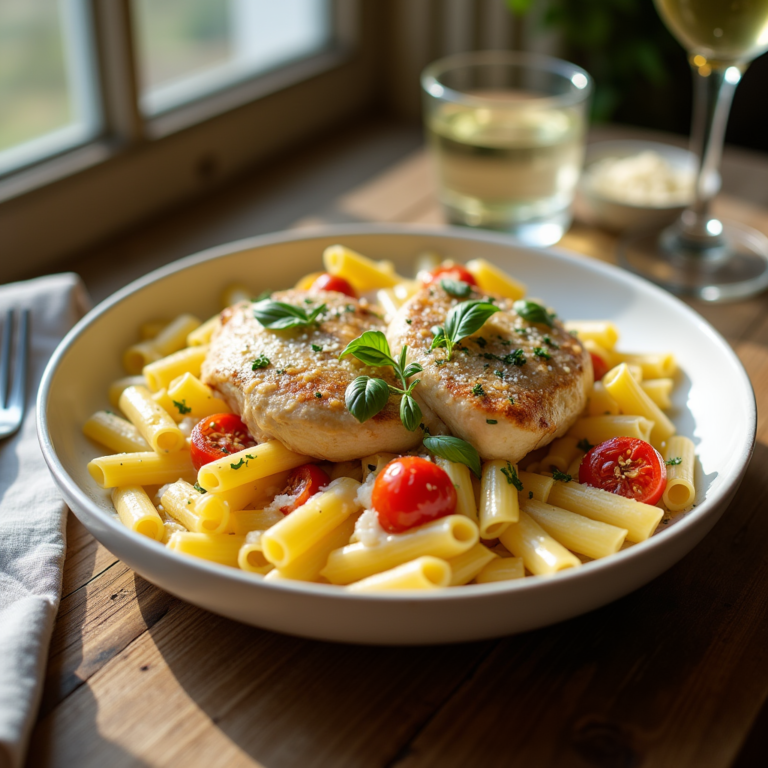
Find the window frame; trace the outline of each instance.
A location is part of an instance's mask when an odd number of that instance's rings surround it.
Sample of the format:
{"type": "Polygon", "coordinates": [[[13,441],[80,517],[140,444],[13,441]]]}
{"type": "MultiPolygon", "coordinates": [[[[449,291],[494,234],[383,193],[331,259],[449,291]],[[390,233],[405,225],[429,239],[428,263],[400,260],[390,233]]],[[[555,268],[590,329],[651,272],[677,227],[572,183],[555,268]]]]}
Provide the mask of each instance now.
{"type": "Polygon", "coordinates": [[[366,0],[332,0],[334,43],[331,49],[289,63],[153,117],[141,115],[130,0],[86,0],[91,17],[102,114],[101,132],[93,141],[45,159],[0,178],[0,225],[6,257],[0,263],[0,282],[33,273],[75,251],[81,251],[150,216],[210,190],[322,132],[367,109],[376,94],[370,83],[376,79],[377,34],[382,10],[366,0]]]}

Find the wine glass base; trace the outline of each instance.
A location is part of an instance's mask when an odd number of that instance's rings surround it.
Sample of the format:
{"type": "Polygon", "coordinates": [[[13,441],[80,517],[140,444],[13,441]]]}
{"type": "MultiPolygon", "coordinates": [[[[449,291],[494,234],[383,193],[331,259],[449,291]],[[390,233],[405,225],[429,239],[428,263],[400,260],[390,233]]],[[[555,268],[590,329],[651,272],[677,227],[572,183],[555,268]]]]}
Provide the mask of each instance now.
{"type": "Polygon", "coordinates": [[[670,230],[631,234],[621,239],[618,245],[618,260],[620,265],[678,295],[691,296],[712,302],[731,301],[755,295],[768,288],[768,238],[756,230],[734,222],[723,222],[722,246],[708,249],[678,249],[679,243],[670,230]]]}

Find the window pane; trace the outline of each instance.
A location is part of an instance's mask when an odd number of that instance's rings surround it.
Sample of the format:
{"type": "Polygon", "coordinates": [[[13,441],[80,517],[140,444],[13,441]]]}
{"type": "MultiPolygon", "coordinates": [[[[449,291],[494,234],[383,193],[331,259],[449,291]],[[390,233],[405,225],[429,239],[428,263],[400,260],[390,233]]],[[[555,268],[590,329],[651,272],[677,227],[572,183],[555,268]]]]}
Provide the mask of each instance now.
{"type": "Polygon", "coordinates": [[[0,0],[0,147],[0,174],[83,142],[93,137],[97,129],[97,119],[94,101],[93,72],[90,55],[91,46],[89,21],[82,0],[0,0]]]}
{"type": "Polygon", "coordinates": [[[315,53],[329,45],[331,38],[331,0],[133,0],[139,53],[141,85],[141,107],[146,114],[155,114],[291,61],[315,53]]]}

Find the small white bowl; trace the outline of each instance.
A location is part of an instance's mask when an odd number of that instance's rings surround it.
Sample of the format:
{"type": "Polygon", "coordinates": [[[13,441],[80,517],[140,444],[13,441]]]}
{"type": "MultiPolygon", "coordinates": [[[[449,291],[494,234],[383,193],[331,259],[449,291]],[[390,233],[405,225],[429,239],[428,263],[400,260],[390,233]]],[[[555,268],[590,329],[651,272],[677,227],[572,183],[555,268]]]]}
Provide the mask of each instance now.
{"type": "MultiPolygon", "coordinates": [[[[600,141],[587,146],[584,167],[577,193],[577,215],[584,221],[617,233],[633,230],[644,230],[659,229],[675,221],[692,199],[680,204],[653,206],[632,204],[608,197],[595,191],[589,183],[590,170],[597,162],[609,158],[621,159],[639,155],[644,152],[652,151],[663,158],[674,168],[688,171],[695,177],[698,167],[698,158],[693,152],[674,146],[657,142],[636,140],[600,141]]],[[[713,196],[720,188],[720,175],[715,172],[709,177],[707,188],[713,196]]]]}
{"type": "Polygon", "coordinates": [[[505,235],[460,229],[377,224],[341,226],[263,236],[214,248],[163,268],[127,286],[92,310],[64,339],[46,369],[38,396],[38,431],[44,457],[67,503],[91,533],[131,568],[157,586],[200,607],[260,627],[325,640],[381,644],[417,644],[459,642],[495,637],[551,624],[597,608],[645,584],[682,558],[712,528],[733,496],[745,472],[755,438],[756,408],[750,381],[731,347],[694,311],[658,287],[612,266],[559,251],[521,247],[505,235]],[[291,285],[302,275],[318,269],[324,248],[338,242],[371,257],[391,259],[400,274],[409,274],[416,255],[431,250],[458,262],[484,257],[527,284],[532,295],[545,297],[564,319],[612,319],[622,332],[622,348],[639,351],[673,351],[681,367],[670,413],[680,433],[693,438],[697,451],[696,506],[649,540],[610,557],[551,576],[425,592],[355,594],[333,585],[267,581],[248,573],[172,552],[157,542],[127,530],[116,517],[108,492],[97,486],[86,469],[88,461],[104,452],[82,435],[82,423],[98,408],[109,407],[106,395],[110,382],[122,376],[121,351],[135,340],[137,325],[154,317],[192,311],[202,317],[213,315],[225,285],[245,282],[254,291],[291,285]]]}

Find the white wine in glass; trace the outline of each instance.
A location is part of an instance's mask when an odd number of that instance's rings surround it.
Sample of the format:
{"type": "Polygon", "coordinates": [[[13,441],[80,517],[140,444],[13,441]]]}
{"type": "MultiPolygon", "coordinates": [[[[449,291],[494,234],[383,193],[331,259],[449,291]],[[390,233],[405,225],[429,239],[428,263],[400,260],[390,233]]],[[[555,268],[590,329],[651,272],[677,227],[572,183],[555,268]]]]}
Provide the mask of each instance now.
{"type": "Polygon", "coordinates": [[[623,265],[676,293],[695,296],[710,301],[732,300],[756,294],[768,287],[768,239],[762,233],[740,224],[719,220],[710,214],[710,187],[706,182],[719,167],[726,125],[734,91],[749,63],[768,49],[768,0],[654,0],[662,20],[688,53],[695,84],[691,145],[699,160],[695,199],[676,223],[661,232],[631,235],[619,243],[619,258],[623,265]]]}

